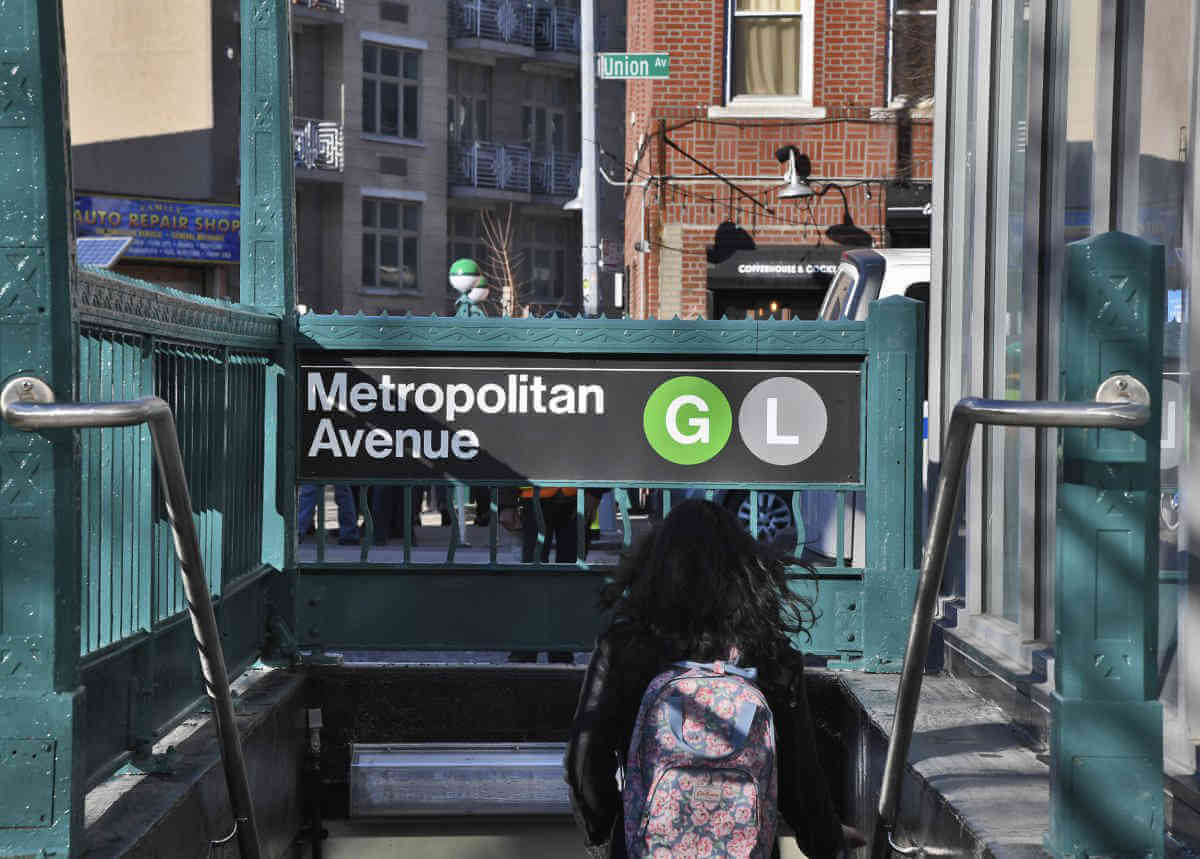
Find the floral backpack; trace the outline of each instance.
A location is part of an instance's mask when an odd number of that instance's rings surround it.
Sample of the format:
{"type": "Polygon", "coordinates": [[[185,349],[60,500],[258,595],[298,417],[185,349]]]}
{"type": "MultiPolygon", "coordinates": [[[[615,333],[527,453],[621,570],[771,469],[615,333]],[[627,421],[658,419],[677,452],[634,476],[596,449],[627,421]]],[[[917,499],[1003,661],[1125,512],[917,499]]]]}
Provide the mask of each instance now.
{"type": "Polygon", "coordinates": [[[657,676],[644,692],[626,760],[623,789],[625,840],[629,856],[668,859],[675,857],[738,857],[742,859],[769,859],[773,852],[777,815],[776,745],[772,714],[764,695],[754,684],[756,670],[719,662],[707,664],[683,661],[657,676]]]}

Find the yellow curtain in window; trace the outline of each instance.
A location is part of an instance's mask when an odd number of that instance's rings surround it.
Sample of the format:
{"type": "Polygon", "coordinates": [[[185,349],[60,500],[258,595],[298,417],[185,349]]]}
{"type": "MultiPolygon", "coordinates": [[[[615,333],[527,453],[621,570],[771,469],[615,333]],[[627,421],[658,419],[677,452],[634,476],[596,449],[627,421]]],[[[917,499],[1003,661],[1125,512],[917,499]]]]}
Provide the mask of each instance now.
{"type": "Polygon", "coordinates": [[[795,12],[795,17],[760,17],[749,15],[734,16],[734,94],[793,96],[800,94],[800,64],[802,60],[802,28],[799,13],[801,0],[737,0],[736,8],[738,12],[795,12]]]}

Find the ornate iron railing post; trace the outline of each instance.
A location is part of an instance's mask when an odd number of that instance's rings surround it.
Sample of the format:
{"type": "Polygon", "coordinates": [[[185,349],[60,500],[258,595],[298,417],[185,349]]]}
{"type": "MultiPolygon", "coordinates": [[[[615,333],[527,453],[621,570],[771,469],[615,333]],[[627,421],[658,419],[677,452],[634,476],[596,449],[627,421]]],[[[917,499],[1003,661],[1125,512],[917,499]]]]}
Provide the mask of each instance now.
{"type": "Polygon", "coordinates": [[[294,429],[295,245],[294,170],[290,65],[290,0],[241,0],[242,83],[241,104],[241,300],[285,319],[277,361],[268,376],[269,403],[277,390],[281,413],[267,415],[269,427],[267,459],[274,462],[276,480],[267,480],[264,488],[263,561],[283,570],[292,567],[295,517],[294,476],[294,429]]]}
{"type": "MultiPolygon", "coordinates": [[[[0,749],[6,774],[0,785],[0,854],[55,852],[65,856],[78,848],[82,833],[84,785],[81,746],[82,695],[78,688],[78,589],[80,533],[76,435],[68,432],[28,434],[0,426],[0,666],[0,737],[0,749]]],[[[0,286],[0,380],[22,375],[41,377],[69,397],[75,393],[75,340],[69,291],[76,271],[71,246],[72,203],[65,105],[63,34],[59,0],[15,0],[0,5],[0,55],[4,58],[0,92],[0,286]]]]}
{"type": "Polygon", "coordinates": [[[1092,400],[1102,385],[1126,392],[1132,402],[1145,398],[1152,415],[1141,431],[1063,430],[1063,467],[1058,493],[1055,599],[1055,691],[1052,699],[1050,852],[1058,856],[1126,854],[1163,856],[1162,708],[1157,699],[1157,659],[1158,517],[1162,354],[1165,305],[1163,247],[1123,233],[1108,233],[1070,245],[1063,314],[1062,359],[1063,399],[1092,400]]]}

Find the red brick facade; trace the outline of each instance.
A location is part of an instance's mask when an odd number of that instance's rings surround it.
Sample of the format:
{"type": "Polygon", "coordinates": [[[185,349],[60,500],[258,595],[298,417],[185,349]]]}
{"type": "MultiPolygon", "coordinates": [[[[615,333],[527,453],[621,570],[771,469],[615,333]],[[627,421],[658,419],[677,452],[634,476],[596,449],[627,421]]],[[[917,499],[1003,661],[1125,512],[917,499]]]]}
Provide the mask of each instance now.
{"type": "MultiPolygon", "coordinates": [[[[726,21],[726,0],[628,0],[628,51],[670,53],[670,79],[627,82],[626,176],[638,184],[651,177],[699,175],[704,169],[666,144],[665,138],[727,177],[782,176],[783,168],[774,155],[779,147],[790,143],[811,158],[813,177],[869,177],[883,181],[845,188],[853,223],[870,232],[877,247],[885,245],[886,181],[900,177],[896,112],[884,110],[887,73],[887,0],[814,0],[812,94],[813,108],[824,108],[824,117],[769,118],[742,113],[710,117],[710,108],[725,105],[726,21]]],[[[768,212],[725,184],[654,180],[645,196],[645,233],[652,251],[640,254],[633,245],[642,235],[643,191],[632,187],[626,195],[625,259],[630,262],[630,312],[635,318],[674,312],[686,317],[707,314],[707,249],[718,223],[734,220],[761,245],[830,243],[824,228],[843,221],[842,195],[835,190],[806,204],[777,199],[778,186],[739,180],[737,185],[775,211],[768,212]],[[682,288],[677,295],[660,296],[659,282],[665,244],[671,267],[678,261],[682,288]]],[[[913,119],[911,137],[911,178],[929,180],[932,164],[932,122],[923,115],[913,119]]]]}

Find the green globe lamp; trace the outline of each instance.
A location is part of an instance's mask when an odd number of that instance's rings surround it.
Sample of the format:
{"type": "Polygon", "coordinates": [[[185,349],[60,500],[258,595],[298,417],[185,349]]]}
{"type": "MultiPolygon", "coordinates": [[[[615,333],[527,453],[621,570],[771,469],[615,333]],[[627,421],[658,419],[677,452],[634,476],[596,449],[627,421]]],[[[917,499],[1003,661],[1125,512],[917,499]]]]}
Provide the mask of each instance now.
{"type": "Polygon", "coordinates": [[[451,286],[458,294],[455,304],[457,316],[486,316],[486,312],[479,306],[488,296],[489,290],[479,265],[473,259],[464,258],[454,261],[449,270],[449,281],[451,286]]]}

